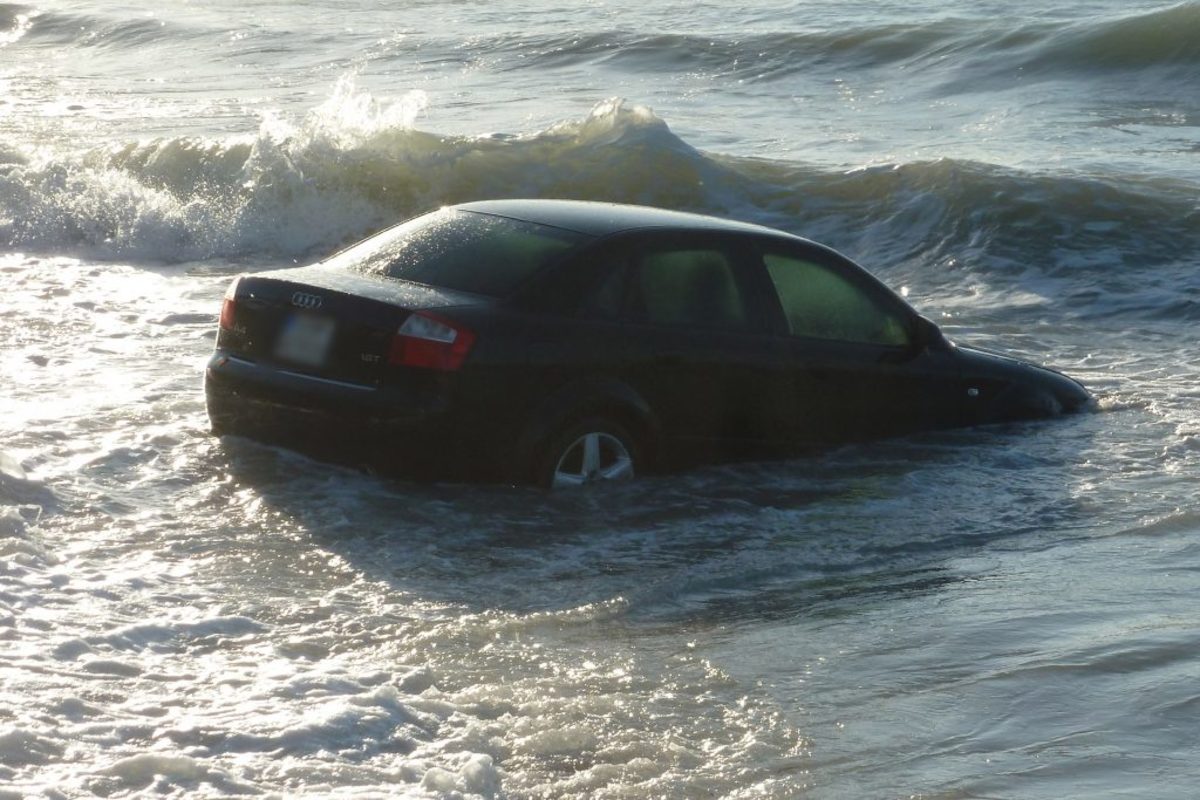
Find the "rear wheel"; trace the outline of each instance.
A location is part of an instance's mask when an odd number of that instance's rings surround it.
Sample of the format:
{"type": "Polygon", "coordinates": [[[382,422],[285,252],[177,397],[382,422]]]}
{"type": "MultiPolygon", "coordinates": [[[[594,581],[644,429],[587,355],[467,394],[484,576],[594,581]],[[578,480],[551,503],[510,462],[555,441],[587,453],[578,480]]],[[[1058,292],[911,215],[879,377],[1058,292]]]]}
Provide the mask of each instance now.
{"type": "Polygon", "coordinates": [[[543,487],[554,489],[568,488],[603,481],[620,481],[633,479],[641,467],[641,452],[635,439],[618,423],[596,416],[568,426],[552,437],[544,449],[534,477],[536,482],[543,487]]]}

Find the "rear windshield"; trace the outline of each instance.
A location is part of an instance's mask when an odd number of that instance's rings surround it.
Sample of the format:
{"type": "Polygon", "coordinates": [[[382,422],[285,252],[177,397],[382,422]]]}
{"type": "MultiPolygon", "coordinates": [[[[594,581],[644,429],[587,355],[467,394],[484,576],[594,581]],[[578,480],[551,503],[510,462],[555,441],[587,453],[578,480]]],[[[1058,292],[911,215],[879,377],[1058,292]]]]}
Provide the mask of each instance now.
{"type": "Polygon", "coordinates": [[[362,272],[407,280],[429,285],[498,297],[508,296],[534,273],[557,257],[591,237],[580,233],[513,219],[451,209],[441,209],[386,230],[334,256],[328,263],[362,272]]]}

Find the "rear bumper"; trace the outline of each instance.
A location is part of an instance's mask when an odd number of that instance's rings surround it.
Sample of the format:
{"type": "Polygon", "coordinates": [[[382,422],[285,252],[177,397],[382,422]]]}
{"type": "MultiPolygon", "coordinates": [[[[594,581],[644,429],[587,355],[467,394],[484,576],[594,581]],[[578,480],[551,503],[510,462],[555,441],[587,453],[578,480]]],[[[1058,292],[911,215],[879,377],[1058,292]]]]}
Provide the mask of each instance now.
{"type": "Polygon", "coordinates": [[[330,460],[366,465],[389,472],[442,474],[458,460],[461,438],[451,422],[446,394],[424,388],[370,386],[324,379],[239,358],[217,350],[205,370],[205,392],[209,419],[216,434],[234,434],[286,447],[330,460]]]}

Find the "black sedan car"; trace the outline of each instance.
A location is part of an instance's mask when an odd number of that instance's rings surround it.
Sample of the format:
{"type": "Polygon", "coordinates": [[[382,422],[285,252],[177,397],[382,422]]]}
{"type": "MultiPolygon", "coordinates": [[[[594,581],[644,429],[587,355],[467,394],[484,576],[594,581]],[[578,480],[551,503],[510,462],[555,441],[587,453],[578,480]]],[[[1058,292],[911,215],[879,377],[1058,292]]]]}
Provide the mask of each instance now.
{"type": "Polygon", "coordinates": [[[312,266],[244,275],[234,280],[224,297],[215,352],[205,372],[208,409],[213,431],[234,433],[412,476],[492,480],[562,487],[715,460],[785,454],[805,448],[956,426],[1045,417],[1089,407],[1092,397],[1079,383],[1046,368],[956,345],[864,269],[824,246],[767,227],[644,207],[565,201],[510,200],[450,206],[397,225],[312,266]]]}

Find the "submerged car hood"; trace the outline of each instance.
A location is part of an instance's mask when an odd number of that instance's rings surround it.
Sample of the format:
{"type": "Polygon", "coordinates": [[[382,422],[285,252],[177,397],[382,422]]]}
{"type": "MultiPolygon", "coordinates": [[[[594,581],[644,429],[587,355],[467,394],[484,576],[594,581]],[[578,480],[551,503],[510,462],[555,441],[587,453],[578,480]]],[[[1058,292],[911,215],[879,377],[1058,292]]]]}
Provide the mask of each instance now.
{"type": "Polygon", "coordinates": [[[971,345],[963,345],[955,343],[955,349],[973,363],[981,364],[991,364],[1002,370],[1009,368],[1027,369],[1031,368],[1070,380],[1074,383],[1078,383],[1057,370],[1026,360],[993,350],[971,345]]]}
{"type": "Polygon", "coordinates": [[[480,295],[387,277],[366,274],[318,263],[314,265],[255,273],[251,277],[293,282],[350,295],[356,295],[407,308],[439,308],[470,305],[484,305],[494,302],[492,298],[480,295]]]}
{"type": "Polygon", "coordinates": [[[979,347],[955,345],[955,350],[966,378],[979,377],[997,379],[1022,384],[1030,388],[1038,387],[1051,393],[1064,409],[1070,411],[1094,406],[1095,401],[1089,391],[1078,381],[1056,370],[1028,361],[979,347]]]}

